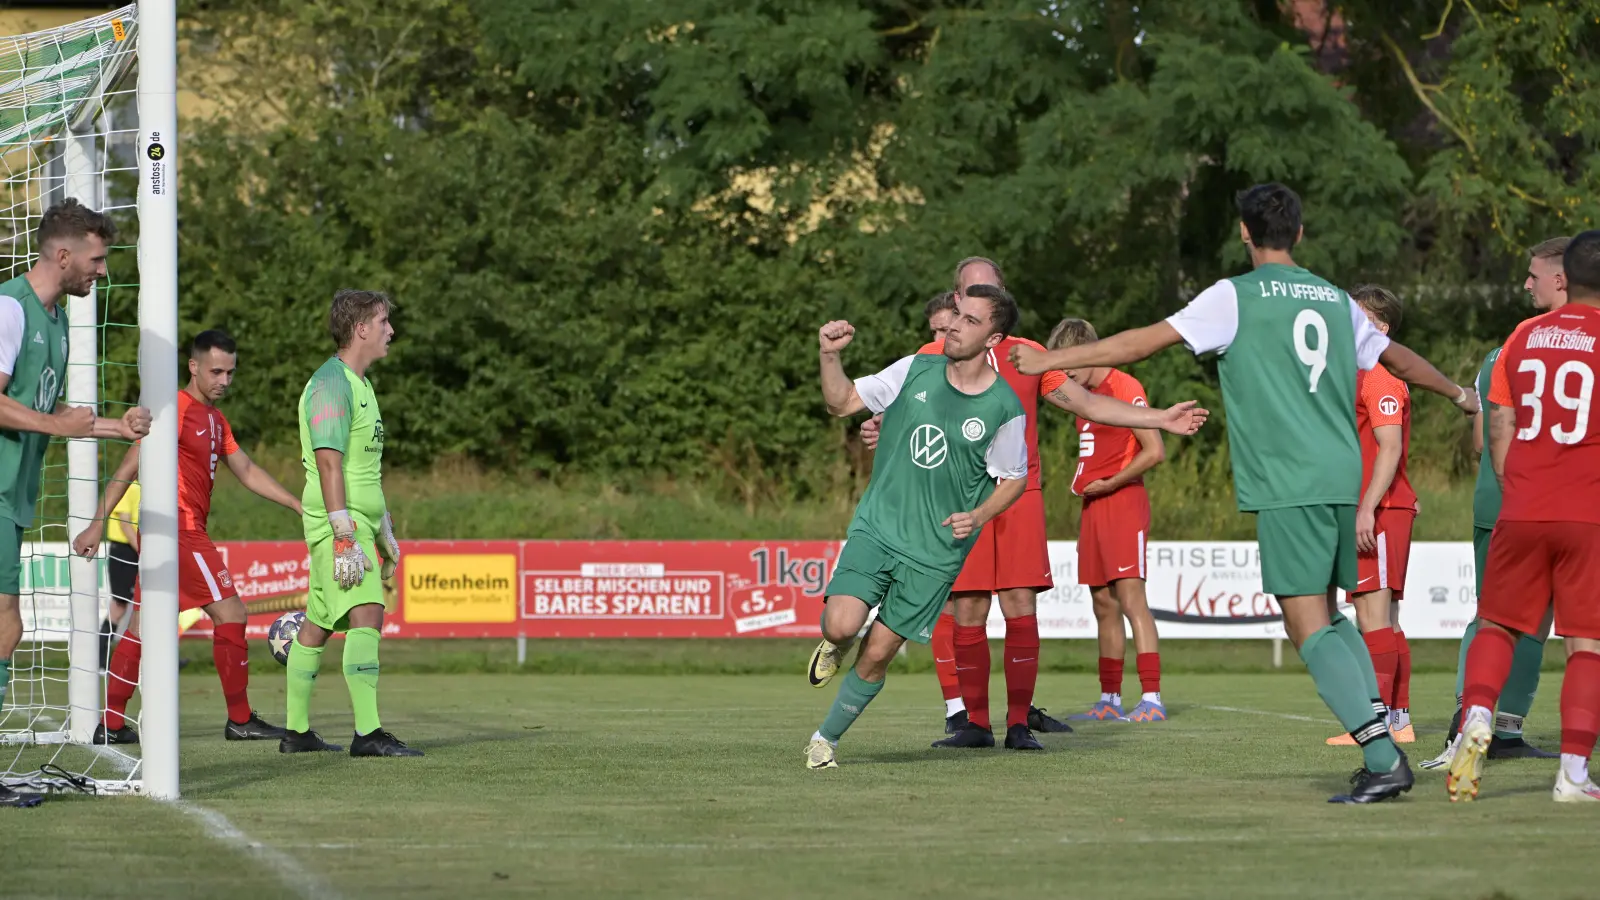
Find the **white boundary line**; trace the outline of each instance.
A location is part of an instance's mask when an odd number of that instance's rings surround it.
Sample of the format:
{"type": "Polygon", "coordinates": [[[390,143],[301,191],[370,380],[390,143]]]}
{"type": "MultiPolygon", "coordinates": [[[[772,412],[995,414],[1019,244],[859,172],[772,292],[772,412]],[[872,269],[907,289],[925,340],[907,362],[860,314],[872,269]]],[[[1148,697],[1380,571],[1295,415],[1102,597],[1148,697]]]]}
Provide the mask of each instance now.
{"type": "Polygon", "coordinates": [[[1321,724],[1340,725],[1335,720],[1262,710],[1222,706],[1202,706],[1201,709],[1220,712],[1258,715],[1279,718],[1287,720],[1321,724]]]}

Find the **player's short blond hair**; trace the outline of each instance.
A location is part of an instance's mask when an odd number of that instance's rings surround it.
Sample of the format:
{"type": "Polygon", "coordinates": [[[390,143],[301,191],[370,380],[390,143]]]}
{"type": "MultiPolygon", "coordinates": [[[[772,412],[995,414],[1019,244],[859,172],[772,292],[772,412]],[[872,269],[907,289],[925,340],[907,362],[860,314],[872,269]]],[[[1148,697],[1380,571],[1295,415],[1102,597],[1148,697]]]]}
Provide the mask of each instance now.
{"type": "Polygon", "coordinates": [[[1403,315],[1403,302],[1388,288],[1375,284],[1361,284],[1351,291],[1349,296],[1363,309],[1371,312],[1393,332],[1399,328],[1403,315]]]}
{"type": "Polygon", "coordinates": [[[1047,341],[1047,348],[1053,350],[1074,347],[1098,341],[1097,334],[1092,324],[1085,320],[1077,318],[1067,318],[1060,321],[1052,330],[1047,341]]]}
{"type": "Polygon", "coordinates": [[[1552,258],[1560,260],[1563,256],[1572,239],[1566,236],[1558,236],[1541,242],[1530,248],[1529,253],[1530,258],[1539,259],[1548,259],[1552,258]]]}
{"type": "Polygon", "coordinates": [[[329,328],[338,349],[344,349],[353,342],[357,325],[370,321],[381,310],[392,315],[395,305],[389,296],[384,292],[350,289],[340,289],[334,296],[330,312],[329,328]]]}

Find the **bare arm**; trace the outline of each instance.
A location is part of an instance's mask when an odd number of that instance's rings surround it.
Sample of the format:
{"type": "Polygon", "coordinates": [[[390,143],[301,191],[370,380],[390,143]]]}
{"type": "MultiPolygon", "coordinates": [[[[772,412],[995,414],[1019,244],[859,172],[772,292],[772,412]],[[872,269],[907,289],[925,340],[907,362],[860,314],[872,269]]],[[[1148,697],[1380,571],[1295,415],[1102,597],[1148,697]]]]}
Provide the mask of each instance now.
{"type": "Polygon", "coordinates": [[[1490,452],[1492,469],[1503,490],[1505,462],[1516,426],[1515,408],[1489,404],[1490,424],[1490,452]]]}
{"type": "Polygon", "coordinates": [[[1164,320],[1152,325],[1119,333],[1104,339],[1074,347],[1055,350],[1042,350],[1018,344],[1011,349],[1010,358],[1019,371],[1030,375],[1041,374],[1046,371],[1107,366],[1119,366],[1141,361],[1168,347],[1182,342],[1182,337],[1172,325],[1164,320]]]}
{"type": "Polygon", "coordinates": [[[1406,382],[1444,397],[1470,415],[1479,411],[1478,399],[1474,392],[1455,383],[1417,353],[1392,340],[1380,356],[1380,361],[1390,373],[1406,382]]]}
{"type": "Polygon", "coordinates": [[[1379,425],[1372,429],[1378,450],[1374,463],[1371,480],[1361,500],[1360,509],[1375,510],[1388,491],[1397,472],[1402,450],[1401,425],[1379,425]]]}
{"type": "Polygon", "coordinates": [[[253,462],[244,451],[240,450],[225,457],[228,467],[244,486],[255,494],[287,508],[298,514],[302,513],[301,503],[265,470],[253,462]]]}
{"type": "Polygon", "coordinates": [[[1069,379],[1045,397],[1047,401],[1064,410],[1096,423],[1118,427],[1161,430],[1183,435],[1193,434],[1205,420],[1208,414],[1206,410],[1200,409],[1191,401],[1163,410],[1134,405],[1108,396],[1093,393],[1069,379]]]}
{"type": "MultiPolygon", "coordinates": [[[[131,444],[106,486],[93,520],[73,541],[74,550],[81,556],[92,557],[96,552],[103,538],[105,524],[126,493],[129,484],[138,479],[139,444],[131,444]]],[[[126,528],[131,528],[131,520],[118,516],[126,528]]],[[[137,541],[133,545],[137,549],[137,541]]]]}
{"type": "Polygon", "coordinates": [[[831,415],[838,417],[847,417],[863,411],[866,407],[853,382],[845,372],[838,352],[823,351],[820,355],[821,383],[826,408],[831,415]]]}
{"type": "Polygon", "coordinates": [[[317,448],[315,452],[319,481],[325,509],[331,512],[347,509],[345,486],[342,468],[344,454],[340,451],[326,448],[317,448]]]}
{"type": "MultiPolygon", "coordinates": [[[[1121,471],[1103,481],[1097,494],[1108,494],[1132,482],[1165,460],[1164,442],[1160,432],[1148,429],[1134,429],[1134,435],[1139,445],[1137,453],[1121,471]]],[[[1086,486],[1085,495],[1089,494],[1087,488],[1091,486],[1086,486]]]]}
{"type": "Polygon", "coordinates": [[[958,540],[966,538],[1003,512],[1019,499],[1026,488],[1026,477],[1017,479],[1005,479],[999,481],[995,490],[975,510],[953,513],[940,524],[952,527],[952,534],[958,540]]]}
{"type": "Polygon", "coordinates": [[[1473,450],[1474,454],[1481,454],[1483,447],[1483,412],[1481,408],[1479,412],[1474,414],[1472,418],[1472,432],[1473,450]]]}

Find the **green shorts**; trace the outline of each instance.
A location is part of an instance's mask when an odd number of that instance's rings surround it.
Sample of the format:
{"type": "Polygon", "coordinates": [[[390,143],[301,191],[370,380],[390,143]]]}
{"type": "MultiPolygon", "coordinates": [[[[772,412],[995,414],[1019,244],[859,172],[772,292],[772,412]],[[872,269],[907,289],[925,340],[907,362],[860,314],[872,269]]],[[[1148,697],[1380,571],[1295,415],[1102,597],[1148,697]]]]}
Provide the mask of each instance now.
{"type": "Polygon", "coordinates": [[[1475,564],[1475,596],[1481,596],[1489,547],[1493,529],[1474,526],[1473,541],[1475,564]]]}
{"type": "Polygon", "coordinates": [[[1349,591],[1357,586],[1357,552],[1355,544],[1356,507],[1352,505],[1311,505],[1258,511],[1257,516],[1258,541],[1264,592],[1280,597],[1323,595],[1334,585],[1349,591]]]}
{"type": "Polygon", "coordinates": [[[825,592],[827,596],[853,596],[878,609],[878,620],[896,634],[909,641],[926,644],[931,640],[931,632],[952,588],[955,578],[930,575],[909,565],[905,560],[869,538],[854,535],[846,543],[825,592]]]}
{"type": "Polygon", "coordinates": [[[341,632],[349,630],[349,612],[358,605],[384,603],[381,575],[381,560],[376,551],[375,540],[378,532],[376,526],[357,516],[357,541],[374,568],[364,574],[363,581],[346,591],[334,579],[333,536],[330,532],[308,541],[311,563],[309,577],[306,618],[327,631],[341,632]]]}
{"type": "Polygon", "coordinates": [[[22,549],[24,529],[8,518],[0,517],[0,595],[18,596],[20,592],[22,561],[22,549]]]}

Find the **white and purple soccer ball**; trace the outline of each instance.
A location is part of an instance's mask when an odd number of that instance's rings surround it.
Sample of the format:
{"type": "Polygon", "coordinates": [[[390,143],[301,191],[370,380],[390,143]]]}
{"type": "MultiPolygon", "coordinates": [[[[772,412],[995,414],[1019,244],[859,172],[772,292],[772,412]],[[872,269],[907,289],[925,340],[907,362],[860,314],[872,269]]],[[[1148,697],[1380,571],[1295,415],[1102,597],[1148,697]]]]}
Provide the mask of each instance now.
{"type": "Polygon", "coordinates": [[[304,611],[297,610],[282,614],[269,628],[268,637],[269,647],[274,658],[281,664],[286,665],[291,646],[306,619],[304,611]]]}

